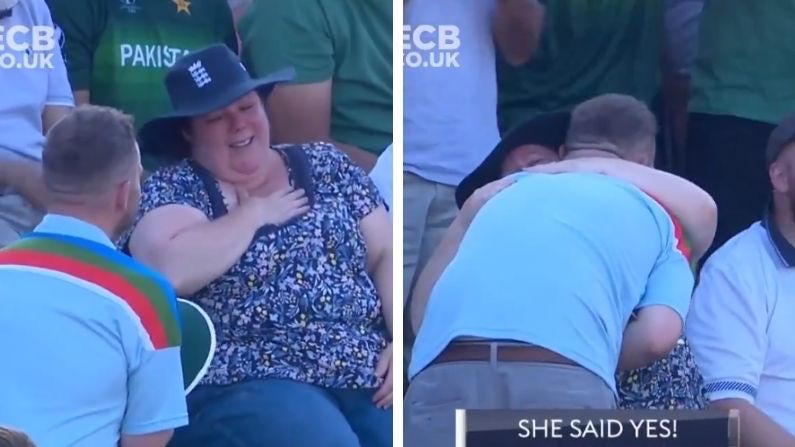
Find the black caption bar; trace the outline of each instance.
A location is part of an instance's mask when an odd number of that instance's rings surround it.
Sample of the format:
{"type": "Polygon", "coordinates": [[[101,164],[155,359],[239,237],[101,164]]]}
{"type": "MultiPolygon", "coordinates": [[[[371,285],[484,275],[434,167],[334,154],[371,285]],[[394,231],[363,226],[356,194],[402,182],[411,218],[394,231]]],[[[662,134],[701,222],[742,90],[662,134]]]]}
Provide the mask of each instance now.
{"type": "Polygon", "coordinates": [[[739,416],[737,412],[705,411],[641,411],[609,410],[458,410],[456,417],[457,438],[456,447],[586,447],[739,447],[739,416]]]}

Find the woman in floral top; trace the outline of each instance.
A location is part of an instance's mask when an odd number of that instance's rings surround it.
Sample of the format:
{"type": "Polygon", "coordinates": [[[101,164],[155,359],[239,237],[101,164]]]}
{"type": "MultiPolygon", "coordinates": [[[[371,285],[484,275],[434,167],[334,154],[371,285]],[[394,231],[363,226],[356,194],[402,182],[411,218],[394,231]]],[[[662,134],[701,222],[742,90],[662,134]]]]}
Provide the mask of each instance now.
{"type": "Polygon", "coordinates": [[[619,373],[617,379],[619,398],[619,407],[623,409],[666,410],[699,410],[707,408],[707,397],[704,382],[687,341],[683,338],[668,356],[653,363],[645,368],[619,373]]]}
{"type": "Polygon", "coordinates": [[[346,446],[378,447],[392,444],[392,350],[391,346],[392,268],[391,226],[383,202],[371,180],[340,151],[325,143],[271,147],[268,122],[262,99],[275,83],[290,78],[285,73],[253,81],[234,55],[219,45],[185,56],[172,69],[165,81],[176,112],[143,127],[141,139],[165,148],[183,150],[184,160],[149,176],[142,189],[142,209],[129,239],[130,254],[159,270],[172,282],[178,294],[194,301],[208,312],[218,332],[216,354],[201,385],[189,395],[190,426],[177,431],[171,446],[346,446]]]}

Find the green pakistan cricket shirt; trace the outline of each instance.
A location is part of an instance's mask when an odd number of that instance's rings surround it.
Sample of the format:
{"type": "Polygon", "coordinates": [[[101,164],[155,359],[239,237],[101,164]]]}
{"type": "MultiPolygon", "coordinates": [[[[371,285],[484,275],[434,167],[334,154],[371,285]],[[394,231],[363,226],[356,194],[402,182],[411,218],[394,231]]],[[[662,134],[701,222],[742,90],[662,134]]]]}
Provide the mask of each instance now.
{"type": "MultiPolygon", "coordinates": [[[[137,129],[141,127],[145,122],[171,109],[164,83],[166,73],[176,60],[188,52],[220,42],[226,43],[237,52],[237,41],[231,13],[226,0],[48,0],[54,22],[63,32],[62,47],[71,85],[74,91],[89,90],[91,103],[115,107],[134,117],[137,129]]],[[[157,154],[144,154],[147,168],[156,167],[157,154]]]]}

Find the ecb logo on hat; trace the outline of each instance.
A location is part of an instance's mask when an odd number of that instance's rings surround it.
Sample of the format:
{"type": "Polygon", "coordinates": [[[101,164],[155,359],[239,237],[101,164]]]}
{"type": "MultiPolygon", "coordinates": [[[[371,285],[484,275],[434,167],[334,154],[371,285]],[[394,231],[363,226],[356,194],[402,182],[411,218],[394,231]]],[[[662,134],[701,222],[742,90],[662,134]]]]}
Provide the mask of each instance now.
{"type": "Polygon", "coordinates": [[[122,10],[124,10],[129,13],[135,13],[142,8],[141,7],[141,6],[136,5],[136,0],[120,0],[120,6],[122,10]]]}
{"type": "Polygon", "coordinates": [[[213,81],[203,66],[201,61],[199,60],[189,66],[188,69],[190,73],[193,80],[198,88],[201,88],[213,81]]]}

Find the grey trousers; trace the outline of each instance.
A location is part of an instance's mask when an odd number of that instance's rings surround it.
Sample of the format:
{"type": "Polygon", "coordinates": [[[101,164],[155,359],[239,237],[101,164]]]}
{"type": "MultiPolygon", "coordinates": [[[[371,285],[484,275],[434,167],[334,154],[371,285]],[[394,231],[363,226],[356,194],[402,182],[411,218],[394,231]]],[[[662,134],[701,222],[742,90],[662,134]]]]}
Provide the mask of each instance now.
{"type": "Polygon", "coordinates": [[[0,191],[0,249],[18,240],[25,233],[32,231],[42,218],[42,214],[34,209],[28,202],[19,195],[11,194],[4,195],[0,191]]]}
{"type": "Polygon", "coordinates": [[[455,409],[613,409],[617,407],[616,397],[610,388],[601,378],[581,367],[547,363],[494,362],[455,362],[432,365],[417,375],[410,384],[404,403],[404,446],[409,447],[453,447],[455,443],[455,409]]]}

